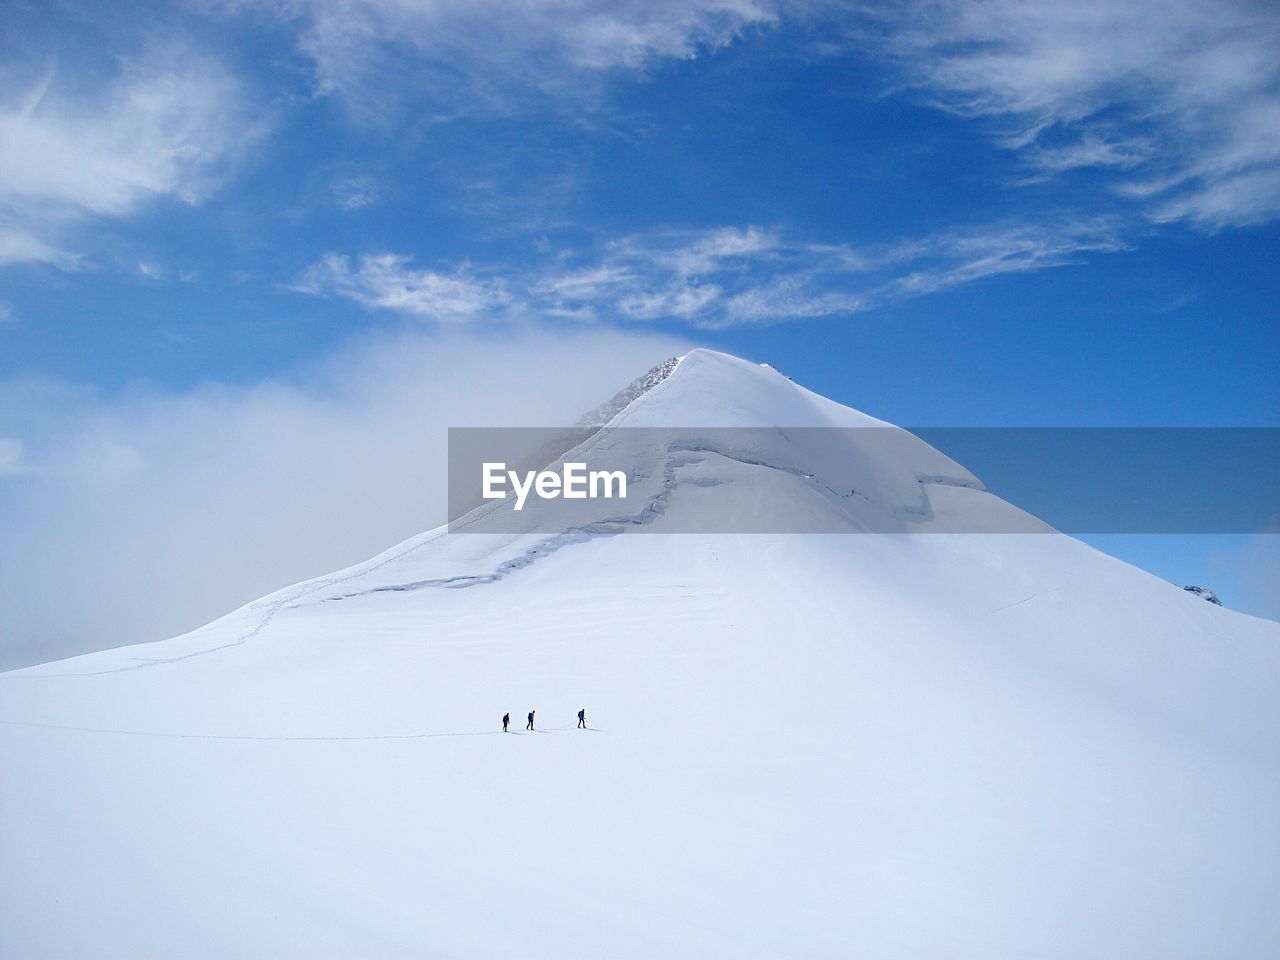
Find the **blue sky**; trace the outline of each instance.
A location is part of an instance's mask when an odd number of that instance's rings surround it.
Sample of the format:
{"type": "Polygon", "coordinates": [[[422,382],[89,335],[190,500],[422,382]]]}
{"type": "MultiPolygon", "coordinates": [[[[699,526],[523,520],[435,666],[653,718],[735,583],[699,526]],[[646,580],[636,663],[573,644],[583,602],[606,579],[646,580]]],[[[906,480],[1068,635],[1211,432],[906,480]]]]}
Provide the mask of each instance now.
{"type": "MultiPolygon", "coordinates": [[[[320,391],[318,371],[348,362],[384,338],[408,337],[429,358],[444,341],[490,350],[511,338],[532,337],[570,367],[580,344],[605,336],[634,366],[669,344],[700,343],[774,363],[802,384],[901,425],[1280,425],[1280,242],[1280,19],[1270,3],[1158,2],[829,3],[776,0],[525,0],[315,0],[91,4],[10,1],[0,16],[0,398],[0,477],[11,489],[71,468],[58,451],[86,443],[86,403],[118,434],[93,438],[150,460],[178,452],[129,440],[139,397],[180,414],[211,391],[249,403],[273,390],[320,391]]],[[[1107,546],[1175,580],[1211,576],[1246,607],[1259,604],[1222,556],[1254,556],[1256,544],[1188,538],[1107,546]]]]}

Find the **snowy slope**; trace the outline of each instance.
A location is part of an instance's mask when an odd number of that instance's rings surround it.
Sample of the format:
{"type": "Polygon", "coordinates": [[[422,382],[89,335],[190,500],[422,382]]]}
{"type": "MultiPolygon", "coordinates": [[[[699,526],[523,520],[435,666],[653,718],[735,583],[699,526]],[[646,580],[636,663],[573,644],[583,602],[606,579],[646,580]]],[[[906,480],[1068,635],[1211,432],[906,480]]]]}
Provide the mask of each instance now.
{"type": "MultiPolygon", "coordinates": [[[[1280,881],[1280,625],[1224,610],[1059,534],[949,535],[977,516],[1022,517],[962,468],[909,435],[810,393],[768,368],[697,350],[613,417],[613,426],[880,426],[896,438],[859,452],[812,449],[785,429],[753,450],[683,450],[670,482],[643,487],[644,521],[592,500],[561,534],[496,522],[505,502],[472,515],[481,533],[428,532],[360,566],[280,591],[186,636],[0,674],[0,953],[6,956],[859,957],[1265,957],[1280,953],[1280,922],[1272,903],[1280,881]],[[895,529],[887,535],[662,533],[712,513],[724,522],[766,509],[800,529],[895,529]],[[515,731],[536,707],[539,731],[501,735],[496,720],[510,709],[515,731]],[[582,705],[594,730],[573,729],[582,705]]],[[[636,475],[664,478],[668,450],[597,450],[607,431],[577,451],[587,458],[629,456],[636,475]]]]}

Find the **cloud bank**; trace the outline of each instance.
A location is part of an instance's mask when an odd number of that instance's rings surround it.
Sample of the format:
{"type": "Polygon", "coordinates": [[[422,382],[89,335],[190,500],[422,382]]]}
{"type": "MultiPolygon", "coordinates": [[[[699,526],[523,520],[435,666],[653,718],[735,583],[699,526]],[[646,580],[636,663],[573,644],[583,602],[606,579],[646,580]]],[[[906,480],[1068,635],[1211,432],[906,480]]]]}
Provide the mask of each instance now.
{"type": "Polygon", "coordinates": [[[134,392],[111,398],[69,384],[27,381],[0,383],[0,526],[6,533],[0,560],[0,669],[184,632],[281,586],[359,561],[446,519],[446,430],[451,425],[542,425],[572,422],[661,359],[688,348],[674,338],[595,331],[571,336],[541,333],[489,338],[408,333],[363,340],[293,379],[239,386],[211,385],[182,393],[134,392]]]}

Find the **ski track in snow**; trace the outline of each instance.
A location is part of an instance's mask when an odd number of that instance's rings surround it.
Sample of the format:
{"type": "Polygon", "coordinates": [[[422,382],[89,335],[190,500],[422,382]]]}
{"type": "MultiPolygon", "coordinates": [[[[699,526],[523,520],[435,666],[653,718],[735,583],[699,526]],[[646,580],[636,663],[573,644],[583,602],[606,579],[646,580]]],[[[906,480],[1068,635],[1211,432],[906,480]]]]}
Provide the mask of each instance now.
{"type": "MultiPolygon", "coordinates": [[[[669,446],[664,466],[664,489],[649,498],[636,513],[599,518],[547,537],[523,553],[501,563],[489,573],[426,579],[376,587],[367,590],[323,598],[321,602],[345,600],[383,592],[401,592],[429,588],[457,589],[497,582],[515,572],[568,546],[623,534],[627,529],[652,523],[664,514],[673,493],[683,483],[703,487],[716,485],[722,481],[704,478],[683,481],[676,475],[680,467],[702,462],[704,458],[687,454],[710,453],[741,464],[779,471],[816,485],[836,502],[855,495],[873,504],[872,499],[856,491],[843,493],[801,469],[777,465],[743,455],[709,444],[688,444],[677,442],[669,446]]],[[[922,491],[922,506],[918,508],[902,507],[884,512],[902,514],[925,522],[935,517],[927,496],[922,491]]],[[[945,485],[980,490],[985,488],[973,483],[936,476],[921,476],[916,478],[922,487],[929,484],[945,485]]],[[[491,507],[481,508],[472,518],[456,521],[453,527],[470,525],[502,507],[505,502],[499,501],[491,507]]]]}
{"type": "MultiPolygon", "coordinates": [[[[303,742],[346,742],[393,741],[504,735],[522,735],[526,732],[545,733],[549,734],[567,732],[571,729],[569,725],[525,731],[508,731],[496,730],[449,732],[428,732],[393,734],[311,736],[297,735],[210,734],[131,730],[0,719],[2,725],[125,736],[193,740],[303,742]]],[[[588,731],[599,732],[598,728],[587,727],[588,731]]]]}
{"type": "MultiPolygon", "coordinates": [[[[101,670],[50,674],[0,673],[0,680],[37,680],[100,676],[168,665],[243,645],[261,633],[281,609],[295,605],[309,595],[375,571],[424,547],[446,535],[447,531],[443,530],[412,539],[399,550],[370,565],[362,564],[329,576],[307,581],[285,589],[293,592],[274,600],[266,599],[253,602],[242,610],[265,606],[267,611],[255,626],[235,640],[174,657],[148,659],[131,665],[101,670]]],[[[221,618],[193,632],[192,637],[213,627],[225,618],[221,618]]]]}

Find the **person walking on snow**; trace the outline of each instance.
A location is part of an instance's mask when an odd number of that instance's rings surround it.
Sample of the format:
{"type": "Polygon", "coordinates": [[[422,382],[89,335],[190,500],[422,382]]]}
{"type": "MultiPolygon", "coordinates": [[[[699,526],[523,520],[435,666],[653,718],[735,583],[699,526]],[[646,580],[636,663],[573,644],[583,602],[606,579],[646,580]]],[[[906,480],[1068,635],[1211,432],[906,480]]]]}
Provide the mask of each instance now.
{"type": "Polygon", "coordinates": [[[585,708],[579,710],[577,715],[578,721],[577,727],[586,729],[585,708]]]}
{"type": "Polygon", "coordinates": [[[502,721],[502,725],[504,733],[508,732],[508,727],[510,719],[509,712],[503,714],[502,721]]]}
{"type": "Polygon", "coordinates": [[[526,730],[534,730],[534,717],[535,711],[532,710],[528,712],[526,730]]]}

